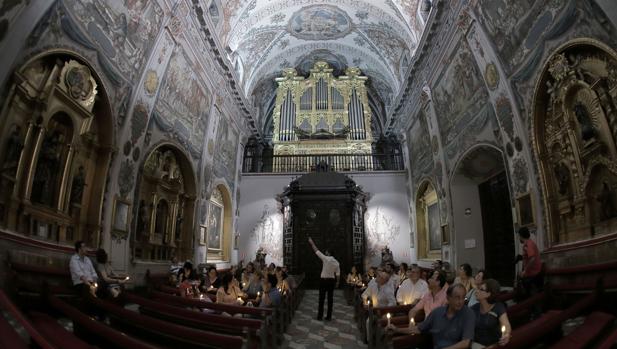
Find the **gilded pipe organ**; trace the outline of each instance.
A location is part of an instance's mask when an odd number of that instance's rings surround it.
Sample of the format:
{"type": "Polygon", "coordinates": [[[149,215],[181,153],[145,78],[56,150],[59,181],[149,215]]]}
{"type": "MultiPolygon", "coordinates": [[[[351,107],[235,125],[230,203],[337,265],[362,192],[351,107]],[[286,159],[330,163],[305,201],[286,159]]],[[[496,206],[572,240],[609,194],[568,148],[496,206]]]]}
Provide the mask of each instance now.
{"type": "Polygon", "coordinates": [[[348,68],[344,76],[334,77],[332,73],[333,69],[325,62],[320,61],[315,63],[308,78],[297,76],[296,69],[288,68],[283,71],[282,77],[276,78],[278,85],[274,115],[274,155],[342,154],[371,154],[372,137],[370,127],[371,113],[368,102],[365,84],[368,78],[360,75],[361,71],[357,68],[348,68]]]}

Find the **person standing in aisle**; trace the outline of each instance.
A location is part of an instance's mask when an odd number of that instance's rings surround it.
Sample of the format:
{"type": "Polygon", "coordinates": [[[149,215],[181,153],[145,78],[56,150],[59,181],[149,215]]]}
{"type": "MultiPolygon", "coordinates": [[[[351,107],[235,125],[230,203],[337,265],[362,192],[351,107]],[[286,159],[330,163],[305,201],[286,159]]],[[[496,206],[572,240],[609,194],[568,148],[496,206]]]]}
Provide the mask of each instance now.
{"type": "Polygon", "coordinates": [[[339,262],[333,257],[327,249],[322,253],[316,246],[311,237],[308,238],[309,243],[316,254],[322,261],[323,265],[322,266],[321,276],[319,288],[319,306],[317,320],[323,320],[324,299],[327,292],[328,297],[328,311],[325,320],[330,321],[332,316],[333,306],[333,292],[335,287],[338,287],[340,274],[340,269],[339,262]]]}

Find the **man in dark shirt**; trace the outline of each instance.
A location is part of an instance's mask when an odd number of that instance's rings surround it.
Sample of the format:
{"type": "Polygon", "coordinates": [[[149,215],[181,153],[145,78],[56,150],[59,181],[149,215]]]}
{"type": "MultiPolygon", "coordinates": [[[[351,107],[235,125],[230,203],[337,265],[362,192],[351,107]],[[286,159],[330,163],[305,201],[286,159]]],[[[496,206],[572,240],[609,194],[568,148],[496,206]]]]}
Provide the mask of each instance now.
{"type": "Polygon", "coordinates": [[[416,327],[412,327],[412,333],[430,333],[432,336],[434,349],[441,349],[446,348],[450,349],[465,348],[469,347],[474,337],[475,323],[475,316],[471,310],[465,305],[465,299],[466,291],[463,285],[456,284],[448,288],[447,295],[448,305],[437,308],[430,313],[426,320],[421,323],[416,327]]]}

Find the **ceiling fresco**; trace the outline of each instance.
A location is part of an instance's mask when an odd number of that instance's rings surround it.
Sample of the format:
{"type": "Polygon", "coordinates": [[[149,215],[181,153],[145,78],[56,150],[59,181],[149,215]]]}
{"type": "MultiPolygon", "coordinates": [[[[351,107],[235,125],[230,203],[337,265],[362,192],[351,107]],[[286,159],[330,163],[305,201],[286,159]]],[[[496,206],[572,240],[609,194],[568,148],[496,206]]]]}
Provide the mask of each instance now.
{"type": "MultiPolygon", "coordinates": [[[[419,10],[425,0],[262,0],[222,0],[220,4],[222,16],[221,23],[217,27],[217,33],[237,71],[241,76],[241,87],[248,98],[272,98],[254,90],[268,84],[263,81],[279,75],[283,68],[294,66],[302,76],[308,73],[308,69],[316,60],[325,60],[340,73],[350,66],[357,66],[374,82],[370,84],[386,109],[399,92],[410,62],[422,34],[423,25],[419,10]]],[[[269,102],[253,100],[253,105],[265,105],[269,102]]]]}

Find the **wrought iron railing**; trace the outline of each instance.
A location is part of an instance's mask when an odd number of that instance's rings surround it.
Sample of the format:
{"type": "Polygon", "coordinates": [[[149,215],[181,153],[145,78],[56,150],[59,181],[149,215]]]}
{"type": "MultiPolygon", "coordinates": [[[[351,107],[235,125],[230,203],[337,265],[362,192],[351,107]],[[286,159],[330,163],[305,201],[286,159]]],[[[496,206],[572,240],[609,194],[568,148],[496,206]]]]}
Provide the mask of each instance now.
{"type": "Polygon", "coordinates": [[[404,170],[404,162],[401,154],[313,154],[309,155],[281,155],[259,156],[248,156],[243,158],[243,173],[277,173],[300,172],[330,171],[345,172],[368,171],[397,171],[404,170]]]}

